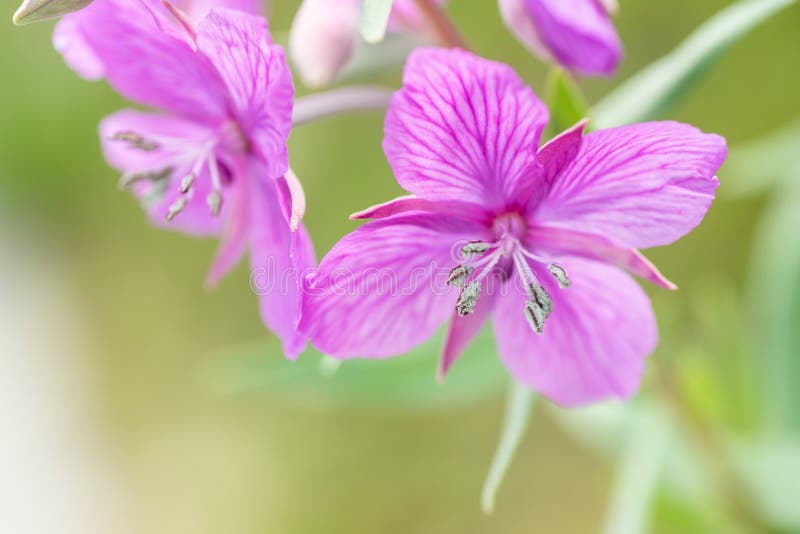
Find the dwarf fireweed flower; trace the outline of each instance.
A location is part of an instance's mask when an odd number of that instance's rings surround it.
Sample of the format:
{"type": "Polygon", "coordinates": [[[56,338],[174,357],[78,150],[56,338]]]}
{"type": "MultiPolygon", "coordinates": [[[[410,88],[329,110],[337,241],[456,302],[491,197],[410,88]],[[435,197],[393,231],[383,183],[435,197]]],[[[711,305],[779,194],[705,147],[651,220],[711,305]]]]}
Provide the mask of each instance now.
{"type": "Polygon", "coordinates": [[[581,74],[596,76],[608,76],[614,73],[622,57],[622,47],[609,15],[616,9],[615,0],[499,0],[500,11],[506,24],[524,45],[544,60],[557,63],[568,70],[581,74]]]}
{"type": "Polygon", "coordinates": [[[261,310],[264,323],[281,337],[287,356],[295,357],[305,346],[305,340],[295,332],[300,310],[299,273],[314,263],[312,245],[300,221],[305,206],[301,187],[288,167],[287,139],[290,132],[293,101],[292,79],[281,48],[272,43],[265,18],[235,10],[211,8],[196,26],[188,15],[175,6],[154,0],[96,0],[91,6],[66,18],[103,68],[103,73],[112,87],[135,102],[161,110],[157,113],[125,109],[102,120],[100,131],[107,161],[123,173],[122,185],[139,197],[154,223],[197,236],[220,236],[220,248],[207,280],[212,285],[226,274],[249,248],[253,270],[269,268],[272,276],[281,275],[280,288],[261,294],[261,310]]]}
{"type": "Polygon", "coordinates": [[[587,133],[582,122],[538,149],[541,134],[549,119],[545,106],[509,67],[459,50],[419,49],[407,61],[402,89],[395,94],[387,114],[383,147],[397,180],[411,195],[369,209],[353,217],[374,219],[340,240],[320,263],[318,276],[309,282],[301,327],[321,351],[338,358],[398,356],[431,336],[444,322],[450,321],[438,373],[443,376],[490,316],[500,356],[514,378],[561,404],[576,405],[609,398],[629,398],[638,388],[646,357],[657,344],[656,322],[647,296],[624,269],[666,288],[675,288],[636,249],[672,243],[699,224],[713,200],[718,181],[714,174],[726,156],[725,139],[676,122],[653,122],[587,133]]]}
{"type": "MultiPolygon", "coordinates": [[[[359,36],[358,31],[362,0],[304,0],[296,15],[291,28],[289,48],[291,56],[301,78],[305,84],[311,87],[319,87],[331,83],[353,55],[359,36]]],[[[429,31],[426,20],[416,4],[416,0],[394,0],[388,26],[389,32],[402,32],[426,35],[429,31]]],[[[442,5],[446,0],[436,0],[435,3],[442,5]]]]}

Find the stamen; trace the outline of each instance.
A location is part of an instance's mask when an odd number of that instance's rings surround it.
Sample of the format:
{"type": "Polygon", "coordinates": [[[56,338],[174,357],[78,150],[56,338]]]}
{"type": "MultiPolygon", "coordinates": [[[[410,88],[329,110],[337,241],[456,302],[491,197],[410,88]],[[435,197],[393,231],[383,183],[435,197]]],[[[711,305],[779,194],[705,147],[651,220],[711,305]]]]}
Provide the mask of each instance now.
{"type": "Polygon", "coordinates": [[[215,217],[219,215],[221,208],[223,200],[222,196],[220,192],[215,190],[208,194],[206,201],[210,209],[211,215],[215,217]]]}
{"type": "Polygon", "coordinates": [[[112,135],[111,140],[126,142],[133,148],[145,151],[154,151],[160,148],[160,144],[145,138],[141,135],[132,131],[120,131],[112,135]]]}
{"type": "Polygon", "coordinates": [[[137,183],[144,181],[148,181],[152,183],[162,182],[170,178],[173,169],[168,167],[159,171],[126,174],[122,176],[119,182],[118,187],[123,190],[128,189],[137,183]]]}
{"type": "Polygon", "coordinates": [[[171,206],[169,206],[166,218],[168,222],[173,220],[179,213],[181,213],[188,203],[188,199],[184,196],[180,196],[175,200],[171,206]]]}
{"type": "Polygon", "coordinates": [[[470,265],[461,265],[456,267],[451,270],[446,284],[459,287],[464,287],[467,278],[471,275],[474,270],[474,267],[470,265]]]}
{"type": "Polygon", "coordinates": [[[558,265],[552,263],[547,265],[548,270],[557,281],[560,288],[567,288],[571,286],[571,280],[569,279],[567,271],[562,267],[558,265]]]}
{"type": "Polygon", "coordinates": [[[479,297],[481,286],[480,282],[474,281],[468,284],[462,291],[456,304],[456,310],[459,316],[463,317],[473,312],[479,297]]]}
{"type": "Polygon", "coordinates": [[[543,333],[544,323],[547,317],[543,310],[535,302],[529,301],[525,304],[524,312],[525,316],[534,332],[540,335],[543,333]]]}
{"type": "Polygon", "coordinates": [[[195,173],[190,173],[182,179],[179,190],[183,194],[188,193],[195,181],[197,176],[195,173]]]}
{"type": "Polygon", "coordinates": [[[477,241],[467,243],[461,249],[461,253],[466,257],[473,255],[479,255],[484,253],[492,247],[491,245],[483,242],[477,241]]]}
{"type": "Polygon", "coordinates": [[[552,301],[549,295],[543,287],[539,283],[535,283],[528,286],[528,293],[532,302],[543,311],[545,320],[549,316],[553,309],[552,301]]]}

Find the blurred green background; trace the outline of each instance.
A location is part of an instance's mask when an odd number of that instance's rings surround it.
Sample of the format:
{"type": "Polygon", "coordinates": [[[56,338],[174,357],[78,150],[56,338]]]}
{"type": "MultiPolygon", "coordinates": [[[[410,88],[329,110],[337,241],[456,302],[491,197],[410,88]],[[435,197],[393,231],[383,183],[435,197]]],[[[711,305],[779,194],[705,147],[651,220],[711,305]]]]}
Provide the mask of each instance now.
{"type": "MultiPolygon", "coordinates": [[[[375,402],[307,402],[270,385],[270,370],[282,358],[260,323],[246,268],[241,267],[211,294],[201,287],[216,244],[151,229],[134,200],[116,188],[117,175],[102,162],[95,129],[100,118],[125,105],[104,83],[85,83],[68,70],[50,44],[51,23],[16,29],[9,22],[0,26],[0,92],[0,235],[4,321],[0,372],[7,385],[21,384],[17,371],[31,379],[2,402],[23,426],[4,425],[7,466],[16,466],[18,478],[3,476],[8,494],[27,492],[45,517],[51,503],[83,497],[72,510],[87,508],[87,526],[74,531],[88,533],[101,515],[108,523],[96,532],[167,534],[238,533],[582,533],[600,532],[615,485],[615,458],[594,447],[600,436],[573,431],[543,401],[499,496],[494,516],[482,516],[477,500],[495,445],[504,407],[501,383],[446,406],[381,399],[382,389],[376,386],[375,402]],[[43,438],[30,438],[46,457],[67,452],[86,458],[87,465],[62,485],[50,483],[51,471],[42,474],[38,487],[31,474],[44,457],[19,454],[32,427],[41,428],[43,438]],[[244,353],[249,380],[219,388],[219,374],[240,365],[244,353]]],[[[800,377],[799,343],[772,338],[776,325],[797,323],[800,297],[784,312],[762,299],[772,290],[800,293],[800,270],[778,264],[774,250],[798,250],[800,220],[787,218],[800,209],[798,185],[759,186],[779,177],[774,158],[750,147],[752,141],[799,118],[800,9],[795,5],[736,44],[669,116],[728,137],[732,160],[722,169],[720,196],[700,228],[674,246],[647,253],[682,289],[676,294],[650,288],[663,339],[651,360],[639,407],[664,407],[657,391],[672,391],[680,424],[703,464],[711,464],[712,486],[738,488],[701,502],[681,491],[658,490],[652,508],[652,532],[800,532],[800,525],[777,517],[745,479],[767,472],[758,464],[744,474],[729,460],[765,436],[781,450],[758,458],[782,473],[781,457],[800,465],[799,449],[783,446],[797,423],[788,399],[769,401],[800,377]]],[[[320,256],[354,225],[346,215],[399,193],[381,150],[382,116],[369,114],[332,119],[296,128],[290,140],[292,165],[303,182],[308,199],[307,223],[320,256]]],[[[582,81],[591,103],[669,49],[728,2],[720,0],[622,1],[617,23],[628,55],[616,79],[582,81]]],[[[546,67],[526,53],[500,22],[496,2],[453,1],[449,12],[479,54],[510,63],[537,91],[543,87],[546,67]]],[[[298,0],[274,0],[270,24],[277,35],[287,31],[298,0]]],[[[373,80],[396,87],[399,68],[373,80]]],[[[488,350],[476,357],[496,358],[488,350]]]]}

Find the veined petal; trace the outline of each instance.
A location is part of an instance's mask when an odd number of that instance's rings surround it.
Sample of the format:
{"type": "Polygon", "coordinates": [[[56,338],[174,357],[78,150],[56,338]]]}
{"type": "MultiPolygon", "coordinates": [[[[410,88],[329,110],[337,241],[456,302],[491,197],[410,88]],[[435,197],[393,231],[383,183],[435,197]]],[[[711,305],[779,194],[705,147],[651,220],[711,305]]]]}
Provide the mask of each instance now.
{"type": "Polygon", "coordinates": [[[539,223],[547,226],[604,236],[617,245],[628,248],[645,248],[673,243],[699,224],[713,200],[718,183],[715,173],[726,157],[726,145],[723,137],[704,133],[694,127],[674,122],[652,122],[593,132],[584,136],[579,153],[554,181],[548,193],[532,216],[539,223]]]}
{"type": "MultiPolygon", "coordinates": [[[[616,69],[622,56],[622,48],[619,38],[605,9],[597,0],[522,0],[540,42],[545,46],[550,56],[567,69],[587,75],[611,75],[616,69]]],[[[521,34],[531,48],[535,50],[539,44],[530,39],[529,31],[521,34]]]]}
{"type": "Polygon", "coordinates": [[[543,250],[542,254],[546,257],[569,255],[607,262],[668,290],[676,290],[677,286],[663,275],[653,264],[636,249],[620,247],[615,245],[607,239],[601,236],[580,233],[562,229],[533,226],[528,231],[526,237],[532,248],[543,250]]]}
{"type": "Polygon", "coordinates": [[[197,38],[198,48],[216,68],[225,83],[230,104],[255,151],[261,156],[268,178],[279,179],[288,170],[288,155],[286,144],[290,132],[294,90],[291,76],[282,49],[272,43],[266,19],[234,10],[214,9],[199,25],[197,38]]]}
{"type": "Polygon", "coordinates": [[[207,60],[195,53],[188,42],[162,30],[155,9],[164,9],[159,2],[156,7],[153,0],[130,1],[126,0],[98,0],[83,10],[68,16],[97,60],[102,64],[109,83],[126,97],[138,103],[171,111],[186,118],[208,123],[220,122],[227,110],[224,86],[217,73],[207,60]]]}
{"type": "Polygon", "coordinates": [[[542,335],[535,334],[522,315],[527,296],[519,289],[512,290],[510,295],[498,298],[492,318],[499,353],[507,368],[516,379],[558,403],[567,406],[576,406],[611,399],[628,399],[638,390],[646,357],[657,344],[657,327],[649,300],[635,281],[619,269],[596,262],[571,258],[563,264],[571,276],[572,286],[561,290],[544,274],[539,279],[546,285],[553,301],[553,311],[544,326],[542,335]]]}
{"type": "Polygon", "coordinates": [[[187,14],[190,20],[195,24],[199,23],[213,8],[221,8],[237,10],[254,15],[264,15],[264,2],[261,0],[170,0],[173,4],[187,14]]]}
{"type": "Polygon", "coordinates": [[[289,46],[292,59],[304,83],[311,87],[320,87],[331,83],[352,56],[357,39],[361,4],[358,0],[304,0],[297,12],[291,27],[289,46]]]}
{"type": "Polygon", "coordinates": [[[399,214],[417,211],[447,213],[466,219],[482,222],[488,225],[491,221],[491,215],[480,206],[464,202],[454,201],[431,201],[410,195],[397,198],[381,204],[376,205],[351,215],[350,220],[371,219],[380,219],[399,214]]]}
{"type": "Polygon", "coordinates": [[[296,231],[291,230],[280,203],[277,188],[280,180],[253,179],[249,181],[251,206],[251,288],[258,294],[260,311],[265,325],[281,339],[286,357],[294,360],[307,346],[307,337],[299,332],[298,326],[301,319],[303,291],[303,281],[315,264],[313,246],[304,226],[300,225],[296,231]]]}
{"type": "Polygon", "coordinates": [[[338,358],[367,357],[381,358],[402,354],[430,337],[452,314],[459,293],[446,284],[449,273],[458,261],[456,253],[464,242],[484,238],[484,227],[446,214],[432,213],[412,213],[369,222],[340,240],[321,262],[318,275],[308,286],[301,329],[308,333],[314,346],[325,353],[338,358]]]}
{"type": "Polygon", "coordinates": [[[534,155],[541,133],[548,121],[548,112],[540,100],[508,66],[482,59],[463,50],[417,49],[408,59],[404,74],[404,87],[394,95],[386,119],[383,147],[398,182],[411,193],[429,200],[456,200],[475,203],[489,208],[505,205],[516,189],[518,182],[529,174],[536,163],[534,155]]]}
{"type": "Polygon", "coordinates": [[[218,250],[207,275],[205,283],[207,288],[215,288],[224,277],[240,262],[246,251],[251,240],[251,229],[252,225],[251,202],[248,196],[249,184],[243,183],[238,183],[226,190],[224,204],[227,209],[221,227],[218,250]]]}

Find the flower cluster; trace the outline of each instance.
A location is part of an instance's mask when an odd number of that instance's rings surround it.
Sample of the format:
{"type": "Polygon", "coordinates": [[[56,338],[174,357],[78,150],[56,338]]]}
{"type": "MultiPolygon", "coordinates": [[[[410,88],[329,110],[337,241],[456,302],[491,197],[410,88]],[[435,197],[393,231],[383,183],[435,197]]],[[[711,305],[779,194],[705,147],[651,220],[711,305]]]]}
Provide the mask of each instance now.
{"type": "MultiPolygon", "coordinates": [[[[383,148],[398,182],[410,194],[353,215],[353,219],[372,219],[339,241],[318,264],[302,219],[306,207],[302,187],[290,168],[287,141],[291,131],[294,96],[292,76],[281,46],[274,44],[260,2],[253,0],[95,0],[91,2],[27,0],[15,17],[20,23],[83,7],[59,20],[53,43],[76,73],[90,80],[105,79],[120,95],[149,110],[125,109],[102,120],[99,133],[107,161],[122,174],[122,186],[138,198],[154,224],[196,236],[217,236],[220,248],[207,279],[214,286],[248,252],[252,271],[267,267],[281,274],[281,284],[259,294],[262,320],[282,341],[287,358],[296,358],[309,343],[334,358],[382,358],[405,353],[447,323],[447,336],[438,371],[442,379],[487,320],[491,319],[499,355],[514,378],[563,405],[578,405],[610,398],[628,398],[637,391],[646,357],[657,344],[657,325],[648,298],[628,272],[667,289],[676,288],[638,250],[673,243],[700,223],[713,200],[726,150],[724,139],[678,122],[655,122],[589,132],[586,120],[542,144],[542,136],[550,116],[545,105],[511,68],[461,49],[419,47],[407,58],[402,87],[393,96],[386,115],[383,148]],[[382,277],[387,274],[406,289],[388,292],[382,277]]],[[[616,6],[599,0],[498,0],[501,15],[515,35],[536,54],[578,75],[612,75],[622,58],[621,45],[610,19],[616,6]]],[[[304,0],[292,27],[289,46],[301,79],[310,86],[331,84],[349,61],[358,41],[360,0],[304,0]]],[[[394,0],[387,29],[436,42],[443,1],[394,0]]]]}

